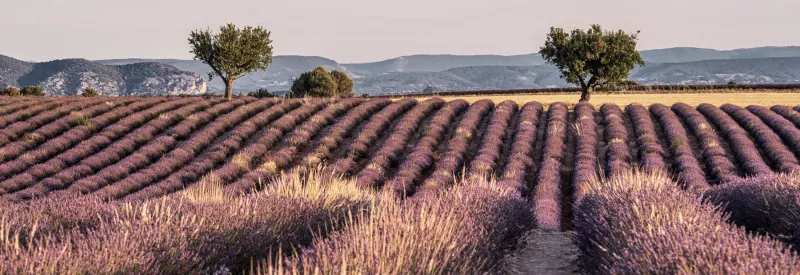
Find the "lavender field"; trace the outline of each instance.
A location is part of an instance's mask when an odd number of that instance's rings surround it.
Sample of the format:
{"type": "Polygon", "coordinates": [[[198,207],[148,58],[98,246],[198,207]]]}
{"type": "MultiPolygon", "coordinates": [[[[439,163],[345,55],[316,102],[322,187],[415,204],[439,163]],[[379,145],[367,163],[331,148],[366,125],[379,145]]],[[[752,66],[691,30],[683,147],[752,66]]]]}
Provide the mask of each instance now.
{"type": "Polygon", "coordinates": [[[504,258],[525,246],[518,240],[529,231],[570,232],[578,254],[572,265],[585,274],[667,274],[800,274],[800,136],[800,106],[675,105],[577,105],[504,102],[427,99],[285,99],[170,97],[0,97],[0,274],[359,274],[440,274],[505,273],[504,258]]]}

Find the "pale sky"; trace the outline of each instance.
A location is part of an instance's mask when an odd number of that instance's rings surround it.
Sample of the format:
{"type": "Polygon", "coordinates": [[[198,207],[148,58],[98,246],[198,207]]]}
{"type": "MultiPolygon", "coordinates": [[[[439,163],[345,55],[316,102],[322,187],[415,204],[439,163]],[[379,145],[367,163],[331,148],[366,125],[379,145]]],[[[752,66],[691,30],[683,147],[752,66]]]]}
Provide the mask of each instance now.
{"type": "Polygon", "coordinates": [[[376,61],[412,54],[523,54],[538,51],[550,26],[587,29],[590,24],[597,23],[608,29],[641,30],[639,49],[651,49],[684,46],[725,49],[765,46],[799,45],[800,1],[796,0],[560,0],[538,1],[508,0],[304,0],[58,0],[0,0],[0,54],[24,60],[40,61],[78,57],[90,59],[129,58],[173,58],[190,59],[187,37],[191,30],[210,28],[216,30],[221,24],[261,25],[271,30],[276,55],[308,55],[329,57],[342,63],[376,61]]]}

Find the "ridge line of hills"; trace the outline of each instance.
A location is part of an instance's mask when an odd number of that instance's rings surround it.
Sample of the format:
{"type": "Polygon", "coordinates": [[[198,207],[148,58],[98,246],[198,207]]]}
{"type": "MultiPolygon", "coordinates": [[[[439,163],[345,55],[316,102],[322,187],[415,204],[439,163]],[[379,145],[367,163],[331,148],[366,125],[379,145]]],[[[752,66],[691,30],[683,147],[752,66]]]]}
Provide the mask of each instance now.
{"type": "MultiPolygon", "coordinates": [[[[411,55],[370,63],[340,63],[328,58],[313,56],[275,56],[267,71],[254,73],[238,79],[234,87],[235,93],[265,88],[274,91],[288,91],[293,77],[318,66],[345,71],[354,79],[356,93],[373,95],[422,91],[427,88],[437,91],[450,90],[478,90],[557,87],[574,86],[561,80],[555,67],[545,64],[538,54],[510,55],[411,55]]],[[[89,87],[97,89],[105,94],[128,95],[202,94],[208,91],[220,93],[225,86],[217,79],[207,83],[203,78],[210,69],[200,61],[175,59],[143,59],[139,58],[102,60],[68,59],[37,63],[27,62],[0,55],[0,86],[42,85],[50,94],[61,95],[89,87]]],[[[683,47],[640,51],[648,66],[632,71],[630,78],[642,84],[723,84],[729,82],[761,84],[768,83],[800,83],[800,46],[784,47],[764,47],[718,51],[710,49],[683,47]]]]}

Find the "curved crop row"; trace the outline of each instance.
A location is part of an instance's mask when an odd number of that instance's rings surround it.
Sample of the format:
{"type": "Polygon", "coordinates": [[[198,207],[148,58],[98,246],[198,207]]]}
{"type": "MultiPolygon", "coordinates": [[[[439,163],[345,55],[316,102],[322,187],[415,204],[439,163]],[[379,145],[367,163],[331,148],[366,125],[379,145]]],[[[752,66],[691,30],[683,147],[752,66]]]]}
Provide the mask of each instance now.
{"type": "Polygon", "coordinates": [[[392,133],[369,161],[369,164],[357,174],[357,184],[363,188],[379,187],[386,178],[388,169],[395,166],[400,159],[401,155],[405,148],[411,137],[421,125],[425,117],[435,110],[440,108],[444,104],[444,100],[436,98],[424,101],[418,104],[406,113],[392,129],[392,133]]]}
{"type": "Polygon", "coordinates": [[[592,104],[583,102],[576,105],[574,109],[577,120],[576,123],[576,138],[573,168],[574,173],[572,179],[573,195],[573,201],[579,200],[585,193],[584,189],[585,184],[598,178],[597,146],[598,142],[597,129],[597,123],[595,119],[595,110],[592,104]]]}
{"type": "Polygon", "coordinates": [[[720,183],[728,182],[740,179],[738,175],[736,166],[729,160],[726,150],[721,145],[721,140],[704,116],[694,108],[684,103],[677,103],[672,106],[672,110],[686,121],[690,128],[701,144],[703,158],[711,169],[712,176],[720,183]]]}
{"type": "Polygon", "coordinates": [[[564,152],[566,148],[567,132],[567,123],[568,107],[563,103],[554,103],[548,108],[546,135],[542,154],[543,158],[536,180],[536,187],[534,191],[533,197],[535,213],[537,224],[540,229],[550,231],[559,231],[561,227],[562,210],[561,207],[562,200],[561,183],[561,169],[564,152]]]}
{"type": "MultiPolygon", "coordinates": [[[[793,123],[782,116],[762,106],[751,105],[747,107],[748,110],[759,117],[777,133],[788,147],[794,149],[795,156],[800,156],[800,130],[793,123]]],[[[794,171],[800,171],[799,169],[794,171]]]]}
{"type": "Polygon", "coordinates": [[[710,119],[710,121],[716,125],[728,142],[737,160],[737,162],[745,174],[754,175],[768,175],[773,174],[773,171],[760,155],[758,148],[745,130],[732,118],[726,113],[714,105],[708,104],[702,104],[698,106],[697,110],[710,119]]]}
{"type": "Polygon", "coordinates": [[[537,136],[537,130],[540,118],[543,112],[543,108],[541,104],[537,102],[528,102],[521,108],[518,122],[516,126],[516,132],[506,164],[503,170],[502,180],[498,183],[517,189],[522,193],[527,193],[529,186],[528,180],[529,172],[535,164],[532,155],[537,136]]]}
{"type": "Polygon", "coordinates": [[[218,166],[223,164],[227,160],[237,151],[261,128],[278,119],[288,112],[302,105],[299,101],[285,101],[279,104],[273,105],[267,109],[253,116],[249,119],[232,130],[223,142],[214,142],[213,146],[207,149],[189,163],[160,181],[125,197],[128,200],[143,200],[172,193],[182,188],[187,185],[200,181],[202,176],[208,173],[218,166]]]}
{"type": "MultiPolygon", "coordinates": [[[[104,104],[96,104],[81,110],[74,111],[34,130],[25,133],[22,139],[11,142],[3,146],[0,150],[3,154],[3,162],[9,162],[15,160],[21,155],[39,146],[45,142],[52,140],[74,127],[89,123],[93,119],[105,114],[116,115],[112,111],[118,108],[125,108],[128,103],[137,101],[122,101],[118,103],[108,101],[104,104]]],[[[17,171],[0,171],[0,180],[5,179],[4,175],[8,175],[17,171]]],[[[108,123],[113,121],[106,120],[102,122],[108,123]]],[[[97,126],[105,126],[106,124],[97,126]]],[[[113,117],[118,119],[118,116],[113,117]]]]}
{"type": "MultiPolygon", "coordinates": [[[[7,181],[13,181],[15,186],[24,186],[29,188],[27,188],[15,193],[11,196],[13,200],[29,199],[35,196],[42,196],[51,189],[45,184],[34,184],[41,180],[54,175],[86,158],[91,156],[100,151],[119,139],[137,129],[145,123],[154,119],[161,113],[170,111],[184,106],[192,102],[192,99],[183,99],[164,102],[148,109],[128,116],[105,128],[100,132],[62,152],[46,161],[29,167],[26,171],[0,183],[0,186],[5,186],[7,181]]],[[[75,129],[84,129],[89,128],[84,126],[75,129]]]]}
{"type": "Polygon", "coordinates": [[[39,189],[43,191],[49,191],[66,188],[72,185],[75,181],[79,180],[116,163],[136,151],[142,146],[149,143],[156,137],[174,125],[196,112],[198,112],[222,101],[218,100],[216,101],[198,101],[193,104],[182,107],[164,114],[158,115],[158,119],[154,119],[133,131],[96,153],[75,163],[71,166],[60,171],[54,175],[39,182],[37,185],[43,185],[39,189]]]}
{"type": "Polygon", "coordinates": [[[35,115],[28,118],[23,121],[19,121],[10,125],[4,126],[0,131],[0,146],[5,146],[8,144],[21,138],[25,140],[33,140],[35,136],[29,133],[40,127],[45,126],[53,121],[62,117],[74,111],[85,109],[97,103],[106,100],[100,99],[93,100],[89,100],[79,101],[75,103],[71,103],[65,104],[55,109],[43,110],[35,115]]]}
{"type": "Polygon", "coordinates": [[[4,180],[29,168],[33,165],[38,164],[88,138],[93,134],[131,114],[153,106],[162,100],[137,101],[129,106],[112,107],[107,104],[101,104],[96,107],[108,107],[103,114],[89,118],[91,110],[75,112],[50,124],[58,123],[58,134],[54,131],[56,127],[43,127],[33,133],[34,138],[30,140],[12,142],[0,151],[4,152],[8,161],[0,166],[0,180],[4,180]]]}
{"type": "Polygon", "coordinates": [[[720,108],[727,113],[737,121],[741,126],[749,131],[764,150],[765,155],[772,160],[774,165],[777,170],[784,172],[800,171],[800,165],[796,157],[786,146],[778,135],[771,129],[759,118],[746,109],[735,105],[725,104],[720,108]]]}
{"type": "Polygon", "coordinates": [[[327,130],[317,146],[311,150],[306,155],[302,161],[303,164],[309,167],[321,164],[324,161],[328,160],[332,157],[332,153],[343,144],[348,136],[356,136],[352,131],[361,123],[367,120],[382,109],[391,104],[391,100],[385,100],[370,100],[352,109],[327,130]]]}
{"type": "Polygon", "coordinates": [[[333,123],[335,119],[359,104],[363,103],[363,100],[357,99],[346,99],[330,105],[312,116],[301,125],[295,128],[286,138],[283,147],[275,147],[267,154],[265,154],[261,161],[255,169],[251,170],[234,183],[230,184],[226,187],[227,191],[234,194],[239,194],[248,192],[257,186],[259,182],[270,182],[270,178],[275,176],[294,161],[298,151],[304,147],[309,146],[313,138],[325,127],[333,123]]]}
{"type": "Polygon", "coordinates": [[[368,157],[369,149],[376,145],[381,134],[389,128],[395,119],[417,104],[417,100],[405,99],[388,106],[370,118],[370,120],[358,131],[358,135],[349,146],[347,156],[336,161],[328,168],[331,172],[348,176],[359,171],[353,171],[359,160],[368,157]]]}
{"type": "Polygon", "coordinates": [[[0,116],[0,128],[4,128],[17,122],[26,120],[44,112],[48,110],[52,110],[61,106],[68,105],[78,100],[54,100],[52,101],[42,102],[32,101],[33,104],[28,105],[27,104],[25,108],[0,116]]]}
{"type": "MultiPolygon", "coordinates": [[[[90,119],[83,117],[85,122],[76,122],[76,120],[62,121],[61,122],[72,128],[55,138],[50,138],[37,148],[25,151],[21,150],[18,152],[24,152],[23,156],[0,165],[0,181],[10,178],[15,175],[24,172],[33,166],[47,160],[57,154],[70,148],[79,142],[85,140],[98,131],[112,124],[117,122],[122,118],[143,109],[151,107],[162,100],[150,100],[135,103],[130,106],[122,106],[104,114],[90,119]]],[[[73,113],[68,117],[74,117],[78,115],[73,113]]],[[[26,146],[20,144],[18,148],[23,148],[26,146]]],[[[0,182],[0,187],[4,186],[4,183],[0,182]]],[[[18,141],[8,145],[15,145],[18,141]]]]}
{"type": "Polygon", "coordinates": [[[78,180],[67,188],[66,192],[73,192],[85,194],[96,191],[102,187],[112,184],[145,167],[151,163],[161,158],[166,154],[174,149],[179,140],[185,139],[196,130],[206,125],[220,115],[228,113],[234,110],[247,102],[240,100],[233,100],[212,107],[198,113],[194,114],[176,125],[137,150],[116,163],[109,165],[98,171],[94,175],[78,180]]]}
{"type": "Polygon", "coordinates": [[[793,274],[800,271],[800,261],[795,254],[785,249],[781,243],[767,238],[750,235],[743,229],[727,223],[725,215],[719,212],[714,206],[702,203],[694,196],[682,191],[668,178],[662,175],[633,174],[591,184],[586,196],[577,204],[575,219],[576,243],[580,251],[579,262],[583,270],[595,274],[793,274]]]}
{"type": "Polygon", "coordinates": [[[409,195],[416,191],[416,184],[420,179],[424,172],[432,166],[434,162],[434,155],[437,147],[444,138],[447,133],[448,127],[456,116],[469,107],[469,103],[463,100],[455,100],[446,103],[434,116],[430,122],[424,126],[424,131],[414,148],[407,156],[399,167],[395,176],[388,185],[384,186],[384,189],[389,190],[402,197],[409,195]]]}
{"type": "Polygon", "coordinates": [[[664,149],[659,142],[654,123],[648,110],[643,106],[639,104],[631,104],[626,107],[626,111],[631,119],[639,150],[640,167],[643,171],[656,173],[657,172],[666,172],[664,157],[665,153],[664,149]]]}
{"type": "Polygon", "coordinates": [[[485,99],[473,103],[465,112],[457,127],[453,136],[447,143],[446,151],[441,155],[434,165],[432,174],[428,179],[424,180],[419,192],[436,193],[441,189],[452,184],[457,176],[457,170],[461,168],[464,164],[464,158],[467,150],[470,144],[478,134],[480,124],[483,119],[494,107],[494,103],[491,100],[485,99]]]}
{"type": "Polygon", "coordinates": [[[42,101],[36,100],[18,101],[14,100],[6,103],[9,103],[4,105],[0,108],[0,122],[2,117],[13,113],[18,111],[23,110],[30,108],[34,106],[47,104],[52,102],[51,101],[41,100],[42,101]]]}
{"type": "Polygon", "coordinates": [[[301,105],[273,122],[254,139],[248,142],[244,149],[232,156],[228,162],[219,169],[213,172],[214,176],[218,177],[223,184],[233,183],[241,176],[246,173],[278,142],[284,135],[318,111],[331,102],[327,101],[313,101],[301,105]]]}
{"type": "Polygon", "coordinates": [[[650,110],[659,121],[665,135],[669,142],[673,157],[675,161],[675,169],[679,177],[679,181],[683,187],[692,192],[701,192],[709,187],[705,174],[698,161],[693,153],[686,130],[677,116],[670,108],[662,104],[655,104],[650,107],[650,110]]]}
{"type": "Polygon", "coordinates": [[[259,100],[240,107],[228,113],[218,117],[199,130],[193,132],[187,140],[181,142],[156,161],[134,173],[130,174],[116,182],[108,185],[96,191],[95,195],[104,199],[117,199],[148,186],[160,180],[174,172],[193,159],[221,135],[265,109],[277,103],[272,100],[259,100]]]}
{"type": "Polygon", "coordinates": [[[601,111],[603,115],[603,119],[605,126],[605,131],[604,135],[607,146],[606,155],[606,172],[609,177],[614,177],[631,169],[632,158],[628,144],[628,132],[622,117],[623,113],[621,109],[615,104],[605,104],[601,106],[601,111]]]}
{"type": "Polygon", "coordinates": [[[780,105],[775,105],[777,106],[772,106],[770,109],[776,113],[780,114],[782,116],[788,120],[795,124],[795,126],[800,127],[800,112],[796,111],[793,109],[789,107],[780,105]]]}
{"type": "Polygon", "coordinates": [[[516,102],[508,100],[502,102],[496,106],[482,141],[478,153],[474,159],[469,165],[468,171],[472,180],[482,179],[486,180],[491,175],[493,175],[495,170],[498,169],[498,162],[501,156],[501,152],[507,130],[513,116],[518,111],[518,106],[516,102]]]}

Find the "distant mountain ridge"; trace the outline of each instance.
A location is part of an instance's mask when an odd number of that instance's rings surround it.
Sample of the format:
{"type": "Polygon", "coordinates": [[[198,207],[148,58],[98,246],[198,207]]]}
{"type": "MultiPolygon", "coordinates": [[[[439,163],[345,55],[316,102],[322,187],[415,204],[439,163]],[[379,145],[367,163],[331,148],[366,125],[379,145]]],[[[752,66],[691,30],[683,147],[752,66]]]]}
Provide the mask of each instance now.
{"type": "MultiPolygon", "coordinates": [[[[356,94],[377,94],[419,92],[429,87],[435,90],[477,90],[557,87],[574,86],[561,80],[555,67],[546,64],[539,54],[528,54],[507,56],[499,55],[411,55],[376,62],[339,64],[336,60],[314,56],[275,56],[267,70],[246,75],[235,82],[234,93],[244,93],[264,87],[272,91],[286,91],[290,89],[293,79],[303,72],[322,66],[328,69],[345,71],[354,79],[356,94]]],[[[685,47],[640,51],[648,66],[632,71],[630,78],[642,84],[718,84],[733,81],[740,83],[800,83],[800,46],[783,47],[765,47],[729,50],[719,50],[685,47]]],[[[83,63],[91,61],[71,60],[95,72],[101,72],[96,76],[79,75],[73,82],[90,83],[92,78],[106,77],[109,89],[118,89],[122,86],[161,93],[175,93],[181,87],[195,89],[185,83],[163,91],[154,91],[159,85],[136,85],[135,81],[142,81],[142,77],[127,81],[123,75],[130,71],[124,66],[144,66],[144,71],[158,72],[152,63],[164,64],[163,73],[150,75],[181,75],[174,70],[189,72],[199,81],[206,80],[211,69],[201,61],[172,59],[112,59],[91,62],[111,69],[83,63]]],[[[19,79],[29,82],[36,82],[33,76],[22,77],[35,69],[33,65],[49,63],[30,63],[12,59],[7,61],[0,58],[0,84],[13,83],[19,79]]],[[[216,76],[212,81],[207,81],[209,91],[220,93],[224,90],[224,83],[216,76]]],[[[51,86],[59,86],[59,81],[39,81],[51,86]]],[[[55,62],[51,67],[59,67],[55,62]]]]}
{"type": "Polygon", "coordinates": [[[0,87],[11,86],[20,87],[30,85],[42,86],[48,95],[65,95],[78,92],[86,88],[92,88],[104,95],[167,95],[190,94],[202,94],[206,92],[206,84],[200,76],[163,63],[153,62],[137,63],[111,66],[83,59],[67,59],[38,63],[26,62],[0,55],[0,87]]]}

